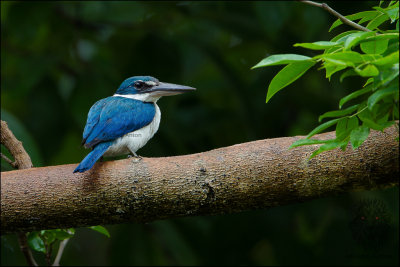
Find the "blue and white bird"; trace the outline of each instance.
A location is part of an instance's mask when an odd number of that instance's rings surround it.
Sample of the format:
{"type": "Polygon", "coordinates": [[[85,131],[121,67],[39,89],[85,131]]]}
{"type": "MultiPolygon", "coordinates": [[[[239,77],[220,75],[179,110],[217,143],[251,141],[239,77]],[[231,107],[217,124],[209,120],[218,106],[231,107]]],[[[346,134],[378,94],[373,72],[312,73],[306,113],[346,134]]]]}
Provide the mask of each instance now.
{"type": "Polygon", "coordinates": [[[155,78],[150,76],[136,76],[126,79],[122,83],[114,95],[97,101],[91,108],[88,114],[87,122],[84,129],[82,145],[86,148],[91,148],[92,150],[82,161],[73,172],[84,172],[92,168],[96,161],[103,157],[123,155],[129,154],[138,158],[136,151],[142,147],[152,138],[159,128],[161,113],[159,108],[156,103],[160,97],[174,95],[195,90],[195,88],[175,84],[160,82],[155,78]]]}

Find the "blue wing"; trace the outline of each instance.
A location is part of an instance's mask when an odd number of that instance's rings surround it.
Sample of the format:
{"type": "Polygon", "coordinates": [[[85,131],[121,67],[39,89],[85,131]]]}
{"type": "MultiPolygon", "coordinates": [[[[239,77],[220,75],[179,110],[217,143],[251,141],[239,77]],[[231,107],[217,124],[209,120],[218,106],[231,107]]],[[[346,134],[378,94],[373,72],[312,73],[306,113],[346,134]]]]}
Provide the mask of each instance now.
{"type": "Polygon", "coordinates": [[[93,105],[89,112],[86,126],[84,130],[82,142],[86,148],[91,148],[102,142],[113,140],[126,134],[141,128],[149,124],[153,119],[155,115],[155,105],[152,103],[148,103],[137,100],[120,97],[108,97],[97,102],[93,105]]]}
{"type": "Polygon", "coordinates": [[[108,99],[107,97],[96,102],[90,109],[88,115],[86,124],[84,129],[83,136],[82,144],[80,145],[84,145],[89,135],[92,131],[99,121],[100,115],[102,110],[106,104],[108,99]]]}

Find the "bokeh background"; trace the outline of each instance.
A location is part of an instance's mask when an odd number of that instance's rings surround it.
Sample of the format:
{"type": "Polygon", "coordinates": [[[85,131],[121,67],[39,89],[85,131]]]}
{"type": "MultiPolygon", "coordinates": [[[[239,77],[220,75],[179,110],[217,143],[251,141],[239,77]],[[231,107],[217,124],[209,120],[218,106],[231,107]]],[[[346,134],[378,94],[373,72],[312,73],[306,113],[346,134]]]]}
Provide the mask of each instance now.
{"type": "MultiPolygon", "coordinates": [[[[342,26],[329,33],[328,29],[335,18],[319,8],[293,1],[199,2],[107,2],[103,1],[71,2],[21,2],[1,1],[1,119],[7,121],[17,137],[22,140],[36,167],[80,162],[88,152],[79,145],[89,109],[97,100],[112,95],[124,79],[136,75],[151,75],[162,81],[188,85],[198,88],[196,92],[161,99],[158,103],[163,113],[159,131],[147,145],[138,152],[141,156],[156,157],[189,154],[259,139],[306,134],[318,124],[318,116],[327,111],[337,109],[338,100],[352,90],[359,89],[362,84],[362,80],[348,79],[341,84],[336,76],[328,83],[324,72],[315,67],[303,77],[265,103],[268,84],[281,66],[251,70],[249,69],[269,54],[295,53],[313,56],[313,52],[291,46],[295,43],[327,40],[350,27],[342,26]]],[[[398,265],[398,187],[387,190],[351,193],[287,206],[220,216],[178,218],[144,224],[105,225],[111,234],[111,239],[86,228],[80,228],[68,245],[61,261],[62,265],[333,265],[398,265]],[[387,217],[385,227],[390,230],[379,236],[379,250],[370,251],[367,240],[361,241],[353,236],[354,230],[350,223],[354,214],[353,208],[362,200],[379,202],[385,209],[378,209],[376,216],[387,217]]],[[[1,239],[1,265],[25,265],[14,235],[3,235],[1,239]]],[[[370,9],[379,2],[348,1],[344,2],[327,2],[330,6],[345,15],[370,9]]],[[[11,170],[3,160],[2,171],[11,170]]],[[[39,262],[45,264],[40,254],[35,253],[39,262]]],[[[367,209],[375,214],[373,205],[367,209]]]]}

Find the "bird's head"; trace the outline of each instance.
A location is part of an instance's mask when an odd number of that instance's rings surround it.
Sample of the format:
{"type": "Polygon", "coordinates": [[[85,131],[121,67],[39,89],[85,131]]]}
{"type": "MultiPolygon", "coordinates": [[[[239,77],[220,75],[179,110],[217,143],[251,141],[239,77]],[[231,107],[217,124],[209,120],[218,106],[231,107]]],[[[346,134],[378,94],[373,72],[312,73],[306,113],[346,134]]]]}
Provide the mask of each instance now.
{"type": "Polygon", "coordinates": [[[197,89],[187,86],[174,84],[161,82],[157,79],[153,77],[149,76],[135,76],[129,78],[122,82],[122,83],[116,92],[114,96],[121,96],[139,100],[147,102],[156,102],[160,97],[174,95],[184,93],[184,92],[196,90],[197,89]]]}

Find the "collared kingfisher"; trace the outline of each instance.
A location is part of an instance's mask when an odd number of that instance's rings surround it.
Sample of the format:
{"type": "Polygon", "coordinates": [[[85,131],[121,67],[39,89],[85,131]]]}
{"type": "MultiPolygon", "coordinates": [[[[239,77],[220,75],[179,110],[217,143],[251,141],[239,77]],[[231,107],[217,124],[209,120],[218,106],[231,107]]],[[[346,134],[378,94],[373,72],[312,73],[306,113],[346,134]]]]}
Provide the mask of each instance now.
{"type": "Polygon", "coordinates": [[[195,90],[195,88],[175,84],[160,82],[156,78],[149,76],[136,76],[126,79],[122,83],[114,95],[97,101],[89,110],[87,121],[84,129],[82,145],[86,148],[91,148],[92,150],[82,161],[73,172],[84,172],[92,168],[96,161],[103,157],[123,155],[129,154],[138,158],[136,151],[142,147],[152,138],[159,128],[161,113],[159,108],[156,103],[160,97],[180,94],[189,91],[195,90]]]}

